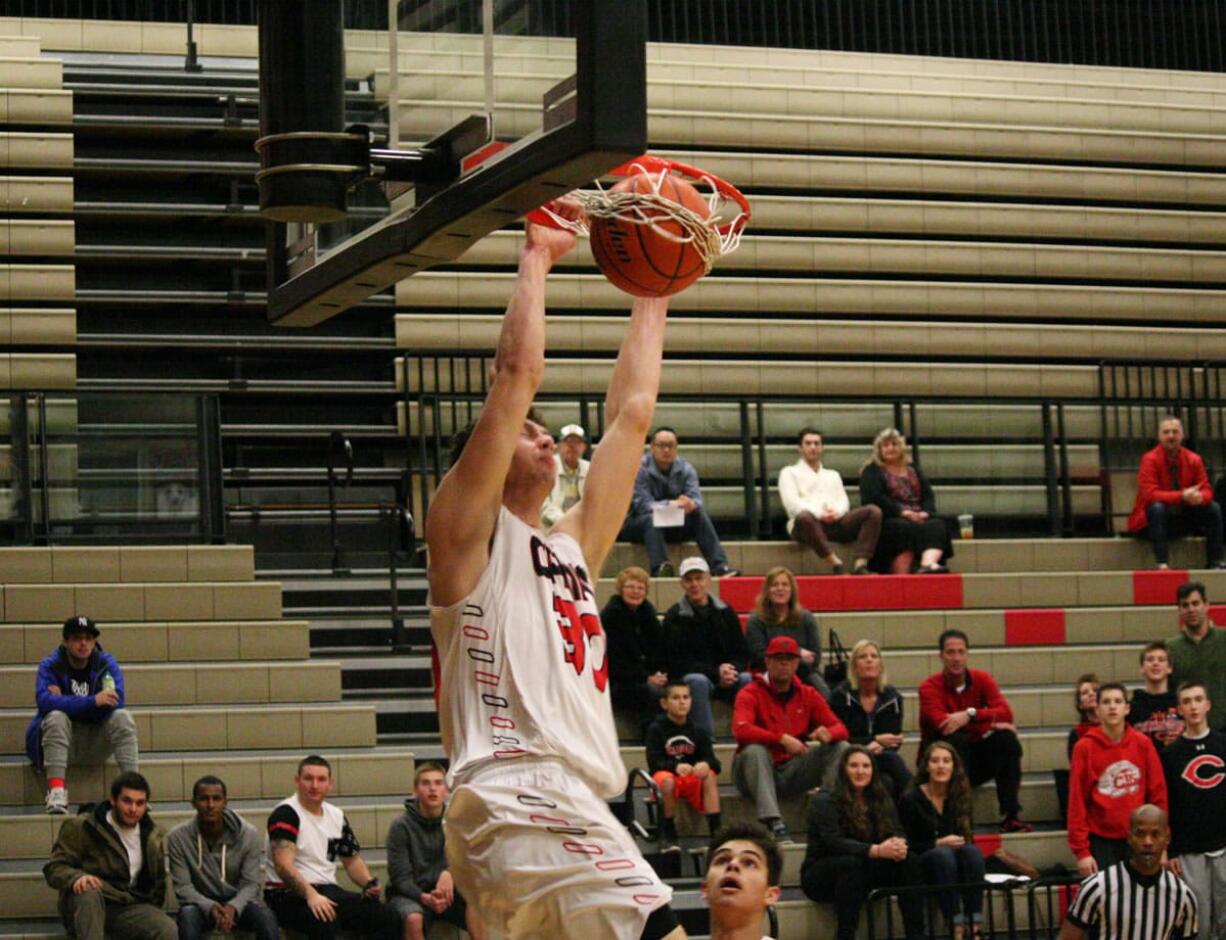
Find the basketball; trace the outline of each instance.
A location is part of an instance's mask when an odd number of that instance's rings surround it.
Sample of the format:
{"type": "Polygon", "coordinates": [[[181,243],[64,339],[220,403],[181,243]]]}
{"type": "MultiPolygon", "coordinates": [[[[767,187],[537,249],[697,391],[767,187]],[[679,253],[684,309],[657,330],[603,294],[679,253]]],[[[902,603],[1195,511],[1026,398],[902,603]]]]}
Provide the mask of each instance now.
{"type": "MultiPolygon", "coordinates": [[[[651,225],[624,221],[615,217],[610,218],[596,217],[590,223],[590,244],[596,263],[606,278],[622,291],[641,297],[669,296],[685,289],[705,273],[704,259],[691,243],[675,241],[660,233],[651,225]]],[[[707,200],[689,183],[675,174],[667,174],[661,182],[660,195],[691,210],[704,219],[709,215],[707,200]]],[[[633,191],[647,194],[653,191],[653,180],[644,174],[636,173],[612,187],[610,193],[633,191]]],[[[685,231],[680,223],[669,218],[664,211],[645,208],[645,215],[661,217],[654,225],[682,237],[685,231]]]]}

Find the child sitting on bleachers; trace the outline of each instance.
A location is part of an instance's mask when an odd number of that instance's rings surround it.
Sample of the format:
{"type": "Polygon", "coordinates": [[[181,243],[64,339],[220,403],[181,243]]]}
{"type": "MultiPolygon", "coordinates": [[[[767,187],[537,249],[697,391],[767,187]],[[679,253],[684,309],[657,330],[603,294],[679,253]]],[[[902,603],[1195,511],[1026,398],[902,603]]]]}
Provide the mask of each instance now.
{"type": "Polygon", "coordinates": [[[674,680],[668,683],[660,705],[665,711],[647,729],[645,741],[649,772],[661,790],[662,808],[661,843],[664,852],[679,852],[675,819],[678,798],[685,799],[696,810],[706,814],[712,836],[720,828],[720,802],[717,778],[722,766],[714,752],[711,736],[689,719],[691,696],[689,688],[684,682],[674,680]]]}

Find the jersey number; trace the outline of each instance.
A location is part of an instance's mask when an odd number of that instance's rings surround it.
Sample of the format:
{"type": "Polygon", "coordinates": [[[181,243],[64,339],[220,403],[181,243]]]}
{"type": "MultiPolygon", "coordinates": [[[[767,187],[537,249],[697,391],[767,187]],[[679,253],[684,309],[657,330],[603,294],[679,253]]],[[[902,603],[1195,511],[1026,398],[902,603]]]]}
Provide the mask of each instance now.
{"type": "MultiPolygon", "coordinates": [[[[573,601],[559,597],[555,595],[553,604],[562,638],[565,660],[573,665],[577,674],[582,674],[585,665],[590,638],[602,636],[602,629],[598,616],[590,613],[579,613],[573,601]]],[[[607,684],[608,662],[605,654],[598,665],[594,665],[592,671],[593,680],[597,689],[603,692],[607,684]]]]}

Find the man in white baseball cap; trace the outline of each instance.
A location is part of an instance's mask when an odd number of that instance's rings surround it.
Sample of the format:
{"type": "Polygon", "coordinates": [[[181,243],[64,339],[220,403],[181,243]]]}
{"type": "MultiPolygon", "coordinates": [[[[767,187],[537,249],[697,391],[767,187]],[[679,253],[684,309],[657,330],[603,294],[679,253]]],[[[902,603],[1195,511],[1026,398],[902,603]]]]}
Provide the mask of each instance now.
{"type": "Polygon", "coordinates": [[[558,473],[552,490],[542,507],[542,524],[548,530],[582,497],[590,462],[582,458],[587,448],[586,434],[583,427],[577,424],[569,424],[562,427],[558,436],[557,453],[553,456],[558,473]]]}

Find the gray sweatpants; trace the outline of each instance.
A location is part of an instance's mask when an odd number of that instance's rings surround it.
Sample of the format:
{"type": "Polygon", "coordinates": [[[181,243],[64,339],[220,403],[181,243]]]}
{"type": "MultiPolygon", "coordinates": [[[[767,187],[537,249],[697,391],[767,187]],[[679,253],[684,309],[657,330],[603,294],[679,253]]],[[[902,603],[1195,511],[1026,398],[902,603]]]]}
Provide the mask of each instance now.
{"type": "Polygon", "coordinates": [[[1205,854],[1182,854],[1178,857],[1182,867],[1184,879],[1192,890],[1197,899],[1199,927],[1198,940],[1226,940],[1226,853],[1215,858],[1205,854]]]}
{"type": "Polygon", "coordinates": [[[739,791],[755,801],[758,819],[767,821],[782,818],[778,803],[779,798],[800,794],[819,785],[829,789],[833,784],[840,756],[848,746],[847,742],[841,741],[824,745],[812,746],[803,754],[792,758],[782,765],[775,766],[770,752],[765,746],[756,744],[746,746],[734,759],[733,768],[734,781],[739,791]]]}
{"type": "Polygon", "coordinates": [[[105,718],[98,722],[73,721],[63,711],[50,711],[41,722],[41,738],[45,771],[48,778],[65,778],[69,764],[102,764],[113,754],[122,771],[139,771],[139,751],[135,721],[126,709],[115,709],[105,718]]]}

